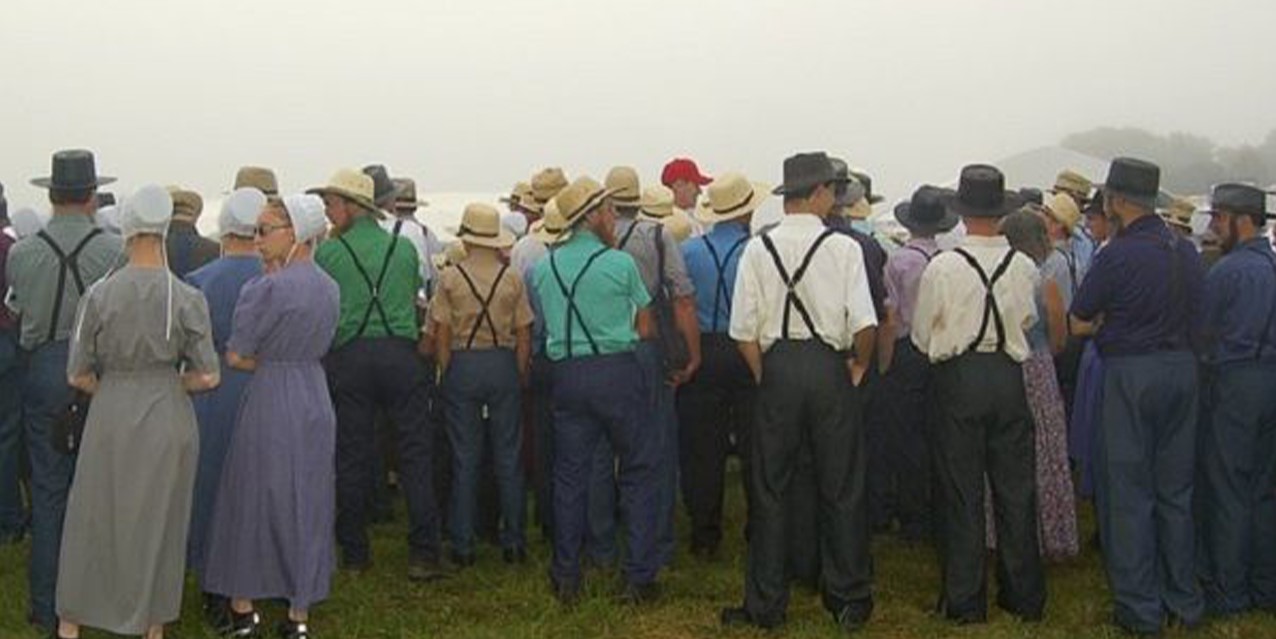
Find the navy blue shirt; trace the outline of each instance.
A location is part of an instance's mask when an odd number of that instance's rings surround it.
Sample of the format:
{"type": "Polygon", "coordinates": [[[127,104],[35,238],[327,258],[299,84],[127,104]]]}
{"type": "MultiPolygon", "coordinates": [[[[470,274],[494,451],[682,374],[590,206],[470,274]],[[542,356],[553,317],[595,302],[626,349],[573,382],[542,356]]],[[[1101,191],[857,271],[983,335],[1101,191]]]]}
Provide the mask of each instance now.
{"type": "Polygon", "coordinates": [[[854,227],[852,219],[836,215],[830,215],[826,220],[826,226],[838,232],[849,236],[860,245],[872,300],[879,324],[886,319],[886,300],[887,294],[884,281],[884,270],[888,255],[875,238],[854,227]]]}
{"type": "Polygon", "coordinates": [[[1104,320],[1094,340],[1104,357],[1190,350],[1198,323],[1204,278],[1201,260],[1193,244],[1171,231],[1158,215],[1145,215],[1120,231],[1107,247],[1098,253],[1072,304],[1071,313],[1088,322],[1102,314],[1104,320]]]}
{"type": "Polygon", "coordinates": [[[1204,298],[1203,324],[1209,345],[1208,360],[1216,364],[1258,360],[1260,343],[1263,347],[1261,361],[1276,364],[1276,324],[1273,320],[1273,312],[1276,308],[1276,255],[1265,238],[1259,237],[1241,244],[1219,261],[1207,276],[1204,298]]]}
{"type": "Polygon", "coordinates": [[[733,221],[717,223],[706,235],[683,242],[682,249],[687,270],[696,293],[697,316],[700,329],[703,333],[727,333],[730,324],[731,302],[739,261],[743,251],[743,246],[749,237],[749,225],[733,221]]]}

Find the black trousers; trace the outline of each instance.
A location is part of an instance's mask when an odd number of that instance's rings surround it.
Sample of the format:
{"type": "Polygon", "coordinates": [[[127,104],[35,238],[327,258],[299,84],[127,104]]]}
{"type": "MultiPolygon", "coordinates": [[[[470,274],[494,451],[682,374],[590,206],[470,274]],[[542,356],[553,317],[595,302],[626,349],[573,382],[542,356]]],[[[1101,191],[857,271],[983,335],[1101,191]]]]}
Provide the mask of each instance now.
{"type": "Polygon", "coordinates": [[[1046,598],[1037,532],[1034,426],[1027,406],[1021,366],[1002,353],[967,353],[933,367],[938,416],[934,441],[942,589],[940,609],[948,618],[975,623],[987,619],[986,599],[984,477],[991,482],[998,545],[997,562],[998,606],[1025,619],[1040,619],[1046,598]]]}
{"type": "Polygon", "coordinates": [[[337,507],[336,537],[344,558],[352,562],[363,562],[371,557],[366,529],[372,515],[377,453],[374,427],[377,408],[383,409],[397,429],[400,466],[400,485],[406,501],[409,518],[408,545],[413,558],[436,559],[439,551],[439,522],[432,470],[435,423],[431,416],[429,402],[434,382],[433,373],[417,355],[412,340],[392,338],[355,339],[331,353],[325,358],[325,366],[336,409],[337,423],[336,477],[337,507]]]}
{"type": "Polygon", "coordinates": [[[835,615],[849,606],[866,615],[872,607],[869,531],[865,514],[865,446],[858,391],[850,384],[843,357],[816,341],[781,341],[772,346],[763,357],[763,378],[757,399],[757,415],[750,438],[752,502],[745,588],[745,607],[753,619],[770,622],[784,619],[790,592],[786,567],[788,510],[786,499],[794,476],[801,469],[803,441],[809,442],[818,504],[820,558],[824,606],[835,615]]]}
{"type": "Polygon", "coordinates": [[[883,414],[888,424],[886,458],[896,491],[895,513],[899,521],[901,538],[913,541],[930,539],[932,531],[932,509],[931,442],[932,426],[935,416],[929,359],[918,351],[908,337],[896,341],[891,369],[880,379],[875,391],[874,408],[883,414]]]}
{"type": "Polygon", "coordinates": [[[691,521],[691,548],[716,549],[722,538],[722,519],[726,464],[729,455],[734,451],[743,462],[742,478],[747,498],[749,492],[748,471],[749,430],[754,414],[757,389],[750,372],[734,341],[727,334],[702,334],[701,339],[702,365],[695,377],[677,391],[677,409],[680,428],[680,462],[683,499],[691,521]]]}

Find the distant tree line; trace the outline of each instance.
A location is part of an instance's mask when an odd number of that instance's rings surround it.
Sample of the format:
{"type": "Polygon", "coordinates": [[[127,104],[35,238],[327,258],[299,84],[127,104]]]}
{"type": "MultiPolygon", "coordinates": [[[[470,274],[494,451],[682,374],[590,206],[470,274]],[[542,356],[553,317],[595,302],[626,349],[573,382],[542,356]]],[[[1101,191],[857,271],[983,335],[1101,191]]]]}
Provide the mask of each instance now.
{"type": "Polygon", "coordinates": [[[1188,195],[1206,193],[1212,185],[1226,180],[1249,181],[1264,187],[1276,183],[1276,130],[1272,130],[1260,145],[1220,146],[1207,137],[1181,132],[1160,135],[1138,128],[1101,127],[1067,136],[1061,143],[1064,147],[1105,159],[1120,155],[1130,155],[1155,161],[1162,167],[1162,187],[1176,193],[1188,195]]]}

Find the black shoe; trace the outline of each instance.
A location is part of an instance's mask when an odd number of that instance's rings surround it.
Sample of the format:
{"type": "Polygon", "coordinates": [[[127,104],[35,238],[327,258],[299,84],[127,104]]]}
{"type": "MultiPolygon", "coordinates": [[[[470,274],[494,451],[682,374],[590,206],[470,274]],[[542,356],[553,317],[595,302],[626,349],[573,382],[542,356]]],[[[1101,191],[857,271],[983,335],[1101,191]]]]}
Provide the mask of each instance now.
{"type": "Polygon", "coordinates": [[[410,559],[407,571],[408,580],[416,582],[432,582],[449,578],[453,572],[452,568],[436,559],[410,559]]]}
{"type": "Polygon", "coordinates": [[[735,627],[748,626],[766,630],[773,630],[784,624],[782,619],[769,620],[754,618],[744,607],[729,607],[721,609],[720,616],[720,622],[723,627],[735,627]]]}
{"type": "Polygon", "coordinates": [[[225,639],[246,639],[259,637],[262,620],[259,613],[255,610],[247,613],[240,613],[230,610],[227,624],[218,630],[225,639]]]}
{"type": "Polygon", "coordinates": [[[624,583],[617,596],[618,602],[627,605],[641,606],[653,603],[659,599],[660,593],[659,585],[655,582],[651,582],[643,584],[624,583]]]}
{"type": "Polygon", "coordinates": [[[864,628],[872,614],[873,606],[871,602],[868,603],[844,606],[841,610],[834,614],[835,621],[840,628],[848,632],[855,632],[864,628]]]}
{"type": "Polygon", "coordinates": [[[551,585],[555,599],[565,608],[572,608],[576,606],[581,597],[581,588],[579,583],[573,584],[564,584],[556,583],[551,580],[551,585]]]}
{"type": "Polygon", "coordinates": [[[504,549],[502,554],[503,560],[506,564],[524,564],[527,560],[527,553],[524,547],[518,547],[514,548],[508,548],[504,549]]]}
{"type": "Polygon", "coordinates": [[[450,556],[451,562],[456,568],[461,569],[472,567],[476,562],[476,556],[472,553],[460,553],[453,551],[450,556]]]}
{"type": "Polygon", "coordinates": [[[276,627],[277,636],[281,639],[310,639],[310,635],[308,631],[308,624],[305,622],[298,622],[290,620],[283,620],[276,627]]]}

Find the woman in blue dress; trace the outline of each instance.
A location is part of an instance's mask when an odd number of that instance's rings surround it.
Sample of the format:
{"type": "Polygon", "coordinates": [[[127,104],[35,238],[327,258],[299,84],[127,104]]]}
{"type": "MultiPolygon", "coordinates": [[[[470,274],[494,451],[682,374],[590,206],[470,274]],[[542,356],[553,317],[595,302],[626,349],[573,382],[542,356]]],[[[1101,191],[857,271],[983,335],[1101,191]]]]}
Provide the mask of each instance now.
{"type": "Polygon", "coordinates": [[[236,310],[227,355],[228,365],[251,373],[227,455],[214,510],[204,582],[208,591],[231,598],[231,612],[224,632],[233,636],[254,636],[261,624],[253,599],[286,599],[289,603],[288,619],[279,623],[279,635],[288,639],[307,639],[309,607],[327,597],[335,560],[335,416],[320,358],[326,353],[335,335],[340,297],[337,285],[310,260],[313,245],[326,229],[324,205],[317,196],[299,195],[268,203],[256,226],[257,247],[266,266],[266,274],[244,285],[236,310]]]}
{"type": "MultiPolygon", "coordinates": [[[[254,236],[257,220],[268,200],[258,189],[245,188],[234,191],[224,203],[219,219],[222,254],[220,258],[187,275],[186,280],[202,292],[208,303],[215,349],[222,359],[222,383],[215,391],[195,396],[193,402],[199,429],[199,455],[187,550],[187,567],[202,579],[206,557],[208,528],[225,457],[236,421],[242,395],[251,374],[225,365],[226,346],[231,332],[233,314],[243,285],[262,273],[263,267],[254,243],[254,236]]],[[[224,624],[228,601],[218,596],[205,593],[204,609],[210,623],[216,628],[224,624]]]]}

